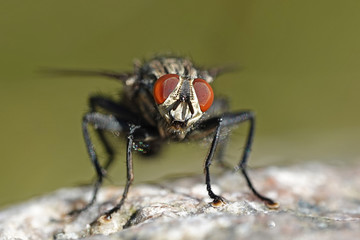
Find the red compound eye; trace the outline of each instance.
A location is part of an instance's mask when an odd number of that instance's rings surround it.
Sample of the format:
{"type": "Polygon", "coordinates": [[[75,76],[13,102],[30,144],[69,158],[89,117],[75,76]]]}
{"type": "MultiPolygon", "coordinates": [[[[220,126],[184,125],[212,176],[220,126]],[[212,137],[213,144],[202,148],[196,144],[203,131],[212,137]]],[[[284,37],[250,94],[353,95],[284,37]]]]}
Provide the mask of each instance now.
{"type": "Polygon", "coordinates": [[[176,87],[179,81],[179,76],[175,74],[166,74],[159,78],[155,83],[153,93],[155,100],[157,104],[162,104],[176,87]]]}
{"type": "Polygon", "coordinates": [[[198,78],[193,81],[193,85],[199,102],[200,107],[202,112],[204,112],[208,110],[212,104],[214,99],[214,94],[212,89],[210,85],[203,79],[198,78]]]}

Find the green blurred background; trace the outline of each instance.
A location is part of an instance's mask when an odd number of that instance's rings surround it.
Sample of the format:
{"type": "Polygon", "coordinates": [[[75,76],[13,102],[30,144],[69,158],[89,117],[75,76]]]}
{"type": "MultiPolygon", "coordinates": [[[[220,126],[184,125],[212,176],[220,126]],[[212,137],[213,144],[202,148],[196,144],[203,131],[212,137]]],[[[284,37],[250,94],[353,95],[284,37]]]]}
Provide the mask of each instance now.
{"type": "MultiPolygon", "coordinates": [[[[319,161],[343,164],[350,164],[359,160],[360,120],[359,106],[360,74],[360,1],[313,0],[251,1],[246,0],[220,1],[139,1],[96,1],[92,0],[60,1],[37,0],[33,1],[0,1],[0,96],[1,100],[0,149],[1,158],[0,179],[0,207],[67,186],[75,186],[93,179],[94,173],[86,152],[81,133],[81,117],[87,110],[87,98],[92,93],[106,93],[116,96],[121,90],[121,86],[114,81],[100,78],[78,78],[52,77],[41,75],[36,71],[44,67],[56,68],[107,69],[121,71],[130,71],[135,58],[145,59],[157,53],[171,52],[192,57],[196,63],[206,66],[237,64],[242,65],[243,70],[222,76],[213,84],[216,94],[230,97],[232,109],[254,109],[257,114],[257,131],[250,163],[251,167],[288,164],[310,161],[319,161]]],[[[201,174],[203,162],[207,148],[202,146],[199,152],[197,144],[176,144],[167,146],[159,157],[153,160],[135,157],[135,175],[137,182],[156,180],[169,174],[190,172],[201,174]]],[[[242,141],[246,130],[245,126],[236,130],[226,158],[234,163],[242,150],[238,143],[242,141]]],[[[121,153],[110,175],[114,182],[121,185],[124,181],[124,142],[118,146],[121,153]]]]}

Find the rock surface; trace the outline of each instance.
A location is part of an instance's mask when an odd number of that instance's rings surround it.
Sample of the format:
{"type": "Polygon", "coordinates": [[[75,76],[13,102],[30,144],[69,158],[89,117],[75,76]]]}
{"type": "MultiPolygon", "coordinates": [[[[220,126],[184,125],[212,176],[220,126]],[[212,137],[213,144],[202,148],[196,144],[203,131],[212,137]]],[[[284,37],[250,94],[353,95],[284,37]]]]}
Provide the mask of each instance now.
{"type": "Polygon", "coordinates": [[[100,215],[119,201],[122,191],[121,187],[105,187],[100,190],[96,204],[76,217],[70,218],[66,213],[83,206],[91,196],[92,189],[88,187],[66,189],[62,189],[50,194],[4,210],[0,212],[0,239],[95,239],[243,239],[357,239],[360,235],[360,166],[348,168],[316,164],[251,170],[250,174],[258,190],[268,196],[279,201],[281,207],[277,210],[269,209],[251,194],[242,177],[239,173],[230,172],[213,177],[213,190],[221,195],[227,200],[227,204],[215,207],[210,204],[202,176],[184,178],[157,184],[131,186],[127,201],[120,211],[113,214],[111,219],[106,219],[100,215]]]}

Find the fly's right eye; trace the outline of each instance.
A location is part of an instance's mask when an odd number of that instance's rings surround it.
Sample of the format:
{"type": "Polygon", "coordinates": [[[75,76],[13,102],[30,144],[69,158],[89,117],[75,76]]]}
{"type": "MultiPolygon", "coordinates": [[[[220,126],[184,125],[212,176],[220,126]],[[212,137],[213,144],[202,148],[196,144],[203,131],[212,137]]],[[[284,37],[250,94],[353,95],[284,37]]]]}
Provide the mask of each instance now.
{"type": "Polygon", "coordinates": [[[153,92],[154,98],[157,104],[162,104],[176,87],[179,81],[179,76],[175,74],[166,74],[159,78],[155,83],[153,92]]]}

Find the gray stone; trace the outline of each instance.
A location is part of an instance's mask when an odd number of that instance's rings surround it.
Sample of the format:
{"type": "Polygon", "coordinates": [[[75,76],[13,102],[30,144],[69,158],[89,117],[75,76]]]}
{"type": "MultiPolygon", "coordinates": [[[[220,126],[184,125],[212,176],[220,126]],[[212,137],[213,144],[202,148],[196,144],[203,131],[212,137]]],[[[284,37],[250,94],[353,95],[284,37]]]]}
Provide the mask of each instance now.
{"type": "Polygon", "coordinates": [[[0,212],[0,239],[80,239],[188,239],[357,239],[360,235],[360,166],[353,166],[349,168],[317,164],[293,166],[251,170],[250,174],[258,190],[268,196],[279,201],[281,207],[276,210],[269,209],[251,193],[239,173],[229,172],[212,177],[213,190],[225,198],[228,202],[220,206],[213,206],[205,188],[203,176],[182,178],[157,184],[131,186],[128,198],[121,210],[115,213],[108,219],[100,215],[119,201],[123,188],[117,187],[105,187],[100,190],[96,204],[76,217],[69,217],[67,213],[85,205],[93,192],[90,187],[84,187],[59,190],[51,194],[11,207],[0,212]]]}

